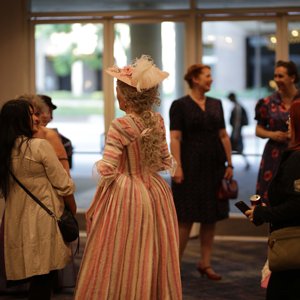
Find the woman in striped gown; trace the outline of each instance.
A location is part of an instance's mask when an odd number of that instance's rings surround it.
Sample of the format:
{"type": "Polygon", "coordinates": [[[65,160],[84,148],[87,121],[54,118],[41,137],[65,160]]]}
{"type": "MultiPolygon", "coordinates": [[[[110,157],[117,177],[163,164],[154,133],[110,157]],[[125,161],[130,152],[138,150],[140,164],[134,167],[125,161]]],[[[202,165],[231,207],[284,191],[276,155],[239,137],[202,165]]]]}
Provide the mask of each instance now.
{"type": "Polygon", "coordinates": [[[97,171],[100,176],[99,185],[91,205],[87,212],[87,242],[80,269],[75,292],[75,299],[91,300],[95,299],[138,300],[166,299],[175,300],[182,299],[178,247],[178,225],[170,187],[157,172],[167,170],[174,172],[176,164],[169,152],[165,137],[165,129],[163,120],[160,114],[152,112],[152,105],[159,104],[158,91],[158,84],[169,75],[157,68],[150,57],[144,55],[132,64],[121,69],[115,66],[108,69],[107,73],[117,78],[117,93],[120,109],[126,112],[125,116],[114,120],[109,129],[103,159],[96,163],[97,171]]]}

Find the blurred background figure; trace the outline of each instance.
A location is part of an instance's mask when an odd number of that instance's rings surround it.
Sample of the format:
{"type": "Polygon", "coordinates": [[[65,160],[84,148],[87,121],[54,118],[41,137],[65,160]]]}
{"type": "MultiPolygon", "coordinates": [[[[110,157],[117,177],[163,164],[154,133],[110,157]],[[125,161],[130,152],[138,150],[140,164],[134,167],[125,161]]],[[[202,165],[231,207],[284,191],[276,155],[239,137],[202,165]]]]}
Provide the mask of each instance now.
{"type": "Polygon", "coordinates": [[[238,101],[235,93],[232,92],[228,94],[227,98],[232,102],[234,106],[231,112],[230,119],[230,124],[232,127],[231,135],[230,138],[233,154],[237,154],[242,155],[244,159],[246,164],[245,168],[247,171],[250,167],[250,165],[245,154],[243,152],[244,147],[243,140],[242,131],[242,127],[248,125],[248,118],[247,113],[243,106],[238,101]]]}
{"type": "MultiPolygon", "coordinates": [[[[46,95],[39,94],[41,95],[37,95],[46,103],[47,109],[42,112],[41,115],[41,125],[46,127],[50,121],[51,122],[53,119],[53,111],[58,107],[52,103],[52,98],[46,95]]],[[[70,169],[71,167],[72,169],[73,146],[71,140],[60,133],[59,133],[58,129],[54,128],[52,129],[56,130],[61,139],[62,142],[67,154],[70,169]]]]}
{"type": "Polygon", "coordinates": [[[281,157],[283,151],[287,148],[289,139],[287,131],[288,131],[288,127],[287,123],[289,114],[290,107],[294,101],[300,99],[300,91],[297,86],[299,78],[297,67],[293,61],[278,61],[275,66],[274,75],[274,80],[278,89],[274,93],[258,101],[255,110],[255,119],[257,120],[256,131],[256,136],[268,140],[265,146],[260,165],[257,182],[256,193],[261,196],[263,202],[268,203],[268,188],[271,181],[277,170],[281,157]]]}

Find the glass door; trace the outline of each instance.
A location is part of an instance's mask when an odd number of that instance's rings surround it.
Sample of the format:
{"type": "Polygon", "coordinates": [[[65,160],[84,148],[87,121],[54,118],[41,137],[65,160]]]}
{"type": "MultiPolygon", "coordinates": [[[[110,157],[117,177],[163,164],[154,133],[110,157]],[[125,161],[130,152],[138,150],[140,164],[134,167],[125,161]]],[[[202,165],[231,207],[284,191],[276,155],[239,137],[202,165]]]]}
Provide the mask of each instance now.
{"type": "MultiPolygon", "coordinates": [[[[222,100],[226,124],[226,128],[229,135],[231,134],[232,128],[229,123],[231,112],[233,108],[233,103],[229,99],[229,94],[234,93],[238,102],[243,106],[246,111],[248,118],[248,125],[242,127],[242,134],[244,147],[243,151],[243,155],[233,151],[234,176],[239,182],[240,192],[238,197],[247,201],[251,195],[255,193],[257,176],[262,152],[267,139],[256,138],[255,131],[256,124],[255,115],[255,108],[257,101],[274,91],[272,84],[276,52],[276,23],[264,21],[213,21],[203,23],[202,33],[203,55],[203,63],[210,65],[212,69],[213,81],[212,89],[209,94],[222,100]]],[[[230,211],[236,213],[240,213],[232,203],[230,203],[230,211]]]]}
{"type": "Polygon", "coordinates": [[[289,55],[289,59],[295,62],[298,68],[299,71],[300,69],[300,20],[298,21],[290,21],[288,24],[288,39],[289,55]]]}
{"type": "Polygon", "coordinates": [[[225,117],[227,124],[227,130],[229,134],[231,130],[229,123],[230,112],[232,108],[232,104],[227,97],[230,92],[234,92],[243,106],[245,107],[249,120],[249,125],[244,127],[244,152],[247,154],[260,155],[265,145],[265,140],[259,139],[255,136],[255,130],[256,122],[254,119],[256,102],[261,98],[269,94],[273,90],[272,83],[275,62],[276,40],[276,22],[254,21],[217,21],[215,22],[204,22],[202,31],[203,57],[203,63],[211,66],[213,77],[213,87],[210,93],[213,96],[222,99],[225,117]]]}
{"type": "Polygon", "coordinates": [[[49,123],[47,127],[57,129],[62,134],[71,140],[74,149],[72,175],[77,187],[76,198],[78,208],[87,208],[93,197],[96,184],[92,179],[92,170],[94,162],[100,159],[100,154],[104,141],[104,125],[102,81],[103,35],[103,25],[94,23],[65,23],[63,24],[41,24],[35,26],[35,63],[36,93],[50,96],[57,107],[53,112],[53,121],[49,123]]]}
{"type": "MultiPolygon", "coordinates": [[[[116,23],[114,29],[115,34],[114,49],[114,59],[116,64],[121,67],[131,63],[135,58],[145,54],[149,55],[153,58],[156,65],[169,73],[169,77],[162,83],[160,94],[161,104],[158,110],[162,115],[164,119],[166,127],[168,130],[169,118],[168,114],[170,106],[173,100],[184,95],[183,77],[184,73],[185,39],[185,26],[183,22],[162,22],[160,23],[116,23]]],[[[123,114],[118,108],[117,100],[115,106],[116,116],[123,114]]],[[[169,136],[167,131],[167,138],[169,136]]]]}

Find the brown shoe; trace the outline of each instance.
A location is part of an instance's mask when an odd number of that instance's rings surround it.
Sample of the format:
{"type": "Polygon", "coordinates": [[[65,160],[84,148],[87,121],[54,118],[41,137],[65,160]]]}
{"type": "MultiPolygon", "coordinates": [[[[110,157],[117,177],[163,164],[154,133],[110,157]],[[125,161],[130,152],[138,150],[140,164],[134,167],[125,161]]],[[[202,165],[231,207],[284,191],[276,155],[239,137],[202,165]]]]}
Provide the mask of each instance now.
{"type": "Polygon", "coordinates": [[[213,270],[211,266],[202,267],[198,265],[197,268],[202,277],[207,276],[208,279],[217,281],[222,279],[222,276],[218,274],[213,270]]]}

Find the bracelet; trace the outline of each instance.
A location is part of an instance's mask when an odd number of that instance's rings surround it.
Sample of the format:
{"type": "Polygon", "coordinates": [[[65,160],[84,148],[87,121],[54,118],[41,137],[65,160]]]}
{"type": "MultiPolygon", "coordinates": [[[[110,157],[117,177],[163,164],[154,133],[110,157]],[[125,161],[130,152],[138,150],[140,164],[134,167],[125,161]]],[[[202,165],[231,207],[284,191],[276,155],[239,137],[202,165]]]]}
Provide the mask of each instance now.
{"type": "Polygon", "coordinates": [[[233,165],[229,164],[225,167],[229,168],[234,169],[233,165]]]}

